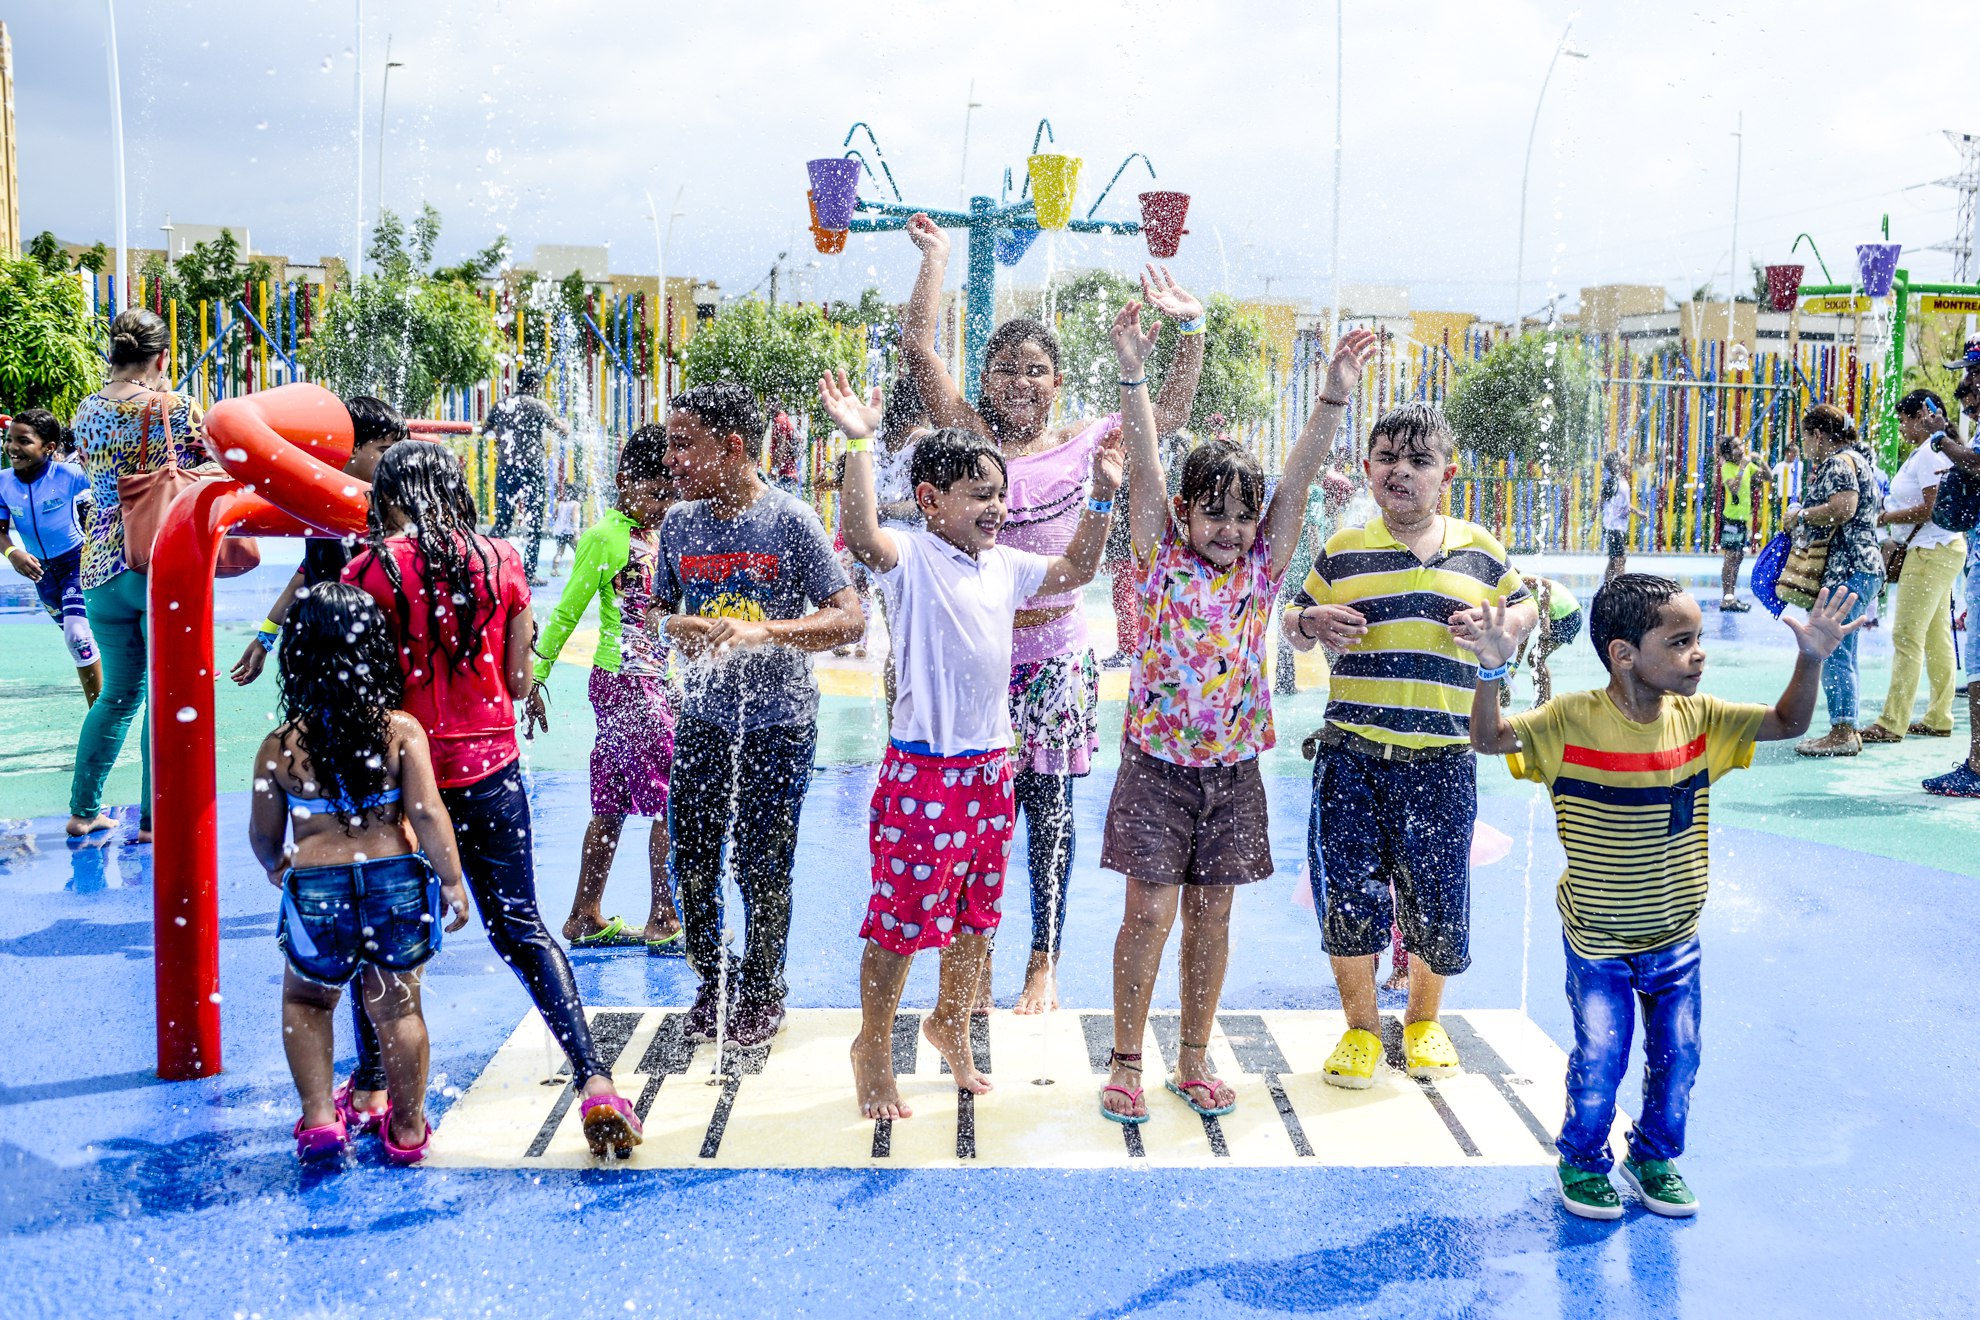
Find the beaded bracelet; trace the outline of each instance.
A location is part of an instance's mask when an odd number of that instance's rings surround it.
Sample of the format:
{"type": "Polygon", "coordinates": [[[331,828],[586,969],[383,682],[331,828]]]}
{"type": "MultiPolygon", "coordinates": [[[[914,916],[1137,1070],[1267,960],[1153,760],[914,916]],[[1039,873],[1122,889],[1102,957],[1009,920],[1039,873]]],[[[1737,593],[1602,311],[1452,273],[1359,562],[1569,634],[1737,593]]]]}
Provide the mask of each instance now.
{"type": "Polygon", "coordinates": [[[1121,389],[1128,389],[1145,386],[1147,382],[1146,376],[1136,380],[1120,380],[1118,383],[1121,389]]]}

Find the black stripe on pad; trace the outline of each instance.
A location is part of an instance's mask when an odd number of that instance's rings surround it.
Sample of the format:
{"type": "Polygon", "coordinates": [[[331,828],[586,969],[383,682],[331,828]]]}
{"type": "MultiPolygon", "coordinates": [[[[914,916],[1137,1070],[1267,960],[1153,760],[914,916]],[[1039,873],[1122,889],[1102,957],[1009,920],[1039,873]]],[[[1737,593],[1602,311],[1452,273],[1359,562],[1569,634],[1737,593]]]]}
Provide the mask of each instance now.
{"type": "MultiPolygon", "coordinates": [[[[1469,1157],[1482,1157],[1482,1151],[1437,1089],[1433,1080],[1426,1078],[1412,1078],[1440,1118],[1464,1154],[1469,1157]]],[[[1382,1036],[1385,1058],[1390,1066],[1406,1074],[1406,1052],[1403,1041],[1403,1023],[1394,1016],[1384,1015],[1382,1019],[1382,1036]]]]}
{"type": "MultiPolygon", "coordinates": [[[[609,1070],[623,1052],[644,1015],[640,1012],[602,1011],[589,1018],[595,1052],[602,1066],[609,1070]]],[[[560,1090],[550,1112],[525,1153],[525,1158],[541,1158],[581,1090],[584,1079],[573,1077],[571,1084],[560,1090]]]]}

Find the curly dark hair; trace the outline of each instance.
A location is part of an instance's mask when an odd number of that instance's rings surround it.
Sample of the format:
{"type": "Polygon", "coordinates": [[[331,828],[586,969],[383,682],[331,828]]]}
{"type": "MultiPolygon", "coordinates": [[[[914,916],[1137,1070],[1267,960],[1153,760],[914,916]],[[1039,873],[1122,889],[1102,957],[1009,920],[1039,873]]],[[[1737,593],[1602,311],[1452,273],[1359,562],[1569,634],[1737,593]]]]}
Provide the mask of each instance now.
{"type": "Polygon", "coordinates": [[[389,622],[368,593],[347,583],[326,583],[300,590],[286,620],[279,656],[279,700],[285,730],[291,730],[306,753],[322,797],[337,804],[347,835],[373,813],[387,808],[368,804],[386,789],[390,715],[402,703],[403,683],[389,622]]]}
{"type": "Polygon", "coordinates": [[[477,510],[459,461],[444,445],[423,441],[403,441],[386,451],[374,475],[366,548],[355,562],[360,573],[369,569],[368,555],[382,570],[393,589],[395,615],[402,635],[411,629],[411,603],[403,583],[399,562],[386,545],[388,513],[397,512],[411,524],[407,532],[417,546],[416,567],[426,597],[427,631],[434,647],[453,672],[460,673],[488,644],[482,633],[497,611],[492,596],[498,561],[493,542],[476,532],[477,510]]]}

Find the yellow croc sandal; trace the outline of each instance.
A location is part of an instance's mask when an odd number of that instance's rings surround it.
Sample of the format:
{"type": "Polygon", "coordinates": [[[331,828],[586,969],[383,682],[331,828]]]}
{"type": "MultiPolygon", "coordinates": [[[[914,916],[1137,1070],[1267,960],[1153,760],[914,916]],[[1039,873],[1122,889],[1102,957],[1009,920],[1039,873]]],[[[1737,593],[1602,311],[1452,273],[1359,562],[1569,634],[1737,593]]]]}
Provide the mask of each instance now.
{"type": "Polygon", "coordinates": [[[1436,1020],[1406,1024],[1403,1031],[1407,1073],[1415,1078],[1433,1078],[1456,1074],[1462,1071],[1459,1056],[1445,1029],[1436,1020]]]}
{"type": "Polygon", "coordinates": [[[1328,1084],[1349,1089],[1366,1089],[1372,1086],[1376,1067],[1383,1055],[1381,1039],[1372,1032],[1352,1028],[1345,1032],[1323,1066],[1323,1080],[1328,1084]]]}

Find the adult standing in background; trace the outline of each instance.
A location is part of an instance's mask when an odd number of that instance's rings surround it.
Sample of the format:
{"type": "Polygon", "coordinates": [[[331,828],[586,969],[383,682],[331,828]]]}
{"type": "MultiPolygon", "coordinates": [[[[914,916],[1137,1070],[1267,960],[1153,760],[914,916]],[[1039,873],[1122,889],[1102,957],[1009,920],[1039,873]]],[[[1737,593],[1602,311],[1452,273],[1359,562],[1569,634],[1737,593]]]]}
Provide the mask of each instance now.
{"type": "MultiPolygon", "coordinates": [[[[1966,689],[1969,713],[1970,744],[1967,756],[1948,773],[1923,780],[1924,791],[1938,796],[1980,797],[1980,655],[1969,651],[1966,689]]],[[[1969,421],[1980,421],[1980,340],[1969,341],[1964,361],[1953,364],[1965,367],[1965,373],[1953,396],[1969,421]]],[[[1980,451],[1948,435],[1937,439],[1940,452],[1963,472],[1980,479],[1980,451]]],[[[1969,571],[1967,590],[1969,642],[1972,646],[1971,630],[1976,622],[1975,610],[1980,608],[1980,585],[1975,584],[1975,570],[1980,570],[1980,561],[1969,571]]]]}
{"type": "MultiPolygon", "coordinates": [[[[1801,421],[1802,439],[1815,468],[1806,488],[1807,506],[1790,506],[1784,517],[1784,529],[1792,533],[1797,548],[1827,542],[1828,554],[1822,583],[1832,594],[1846,590],[1857,596],[1845,624],[1865,614],[1883,584],[1883,567],[1876,536],[1876,515],[1882,500],[1874,466],[1857,446],[1857,429],[1842,410],[1828,403],[1810,408],[1801,421]]],[[[1857,632],[1851,632],[1823,664],[1821,683],[1832,728],[1822,737],[1803,741],[1796,746],[1797,754],[1813,757],[1853,756],[1859,754],[1857,632]]]]}
{"type": "MultiPolygon", "coordinates": [[[[102,658],[104,687],[83,721],[76,752],[67,833],[73,837],[112,828],[115,822],[103,812],[103,789],[145,695],[147,656],[147,581],[128,566],[117,480],[169,465],[193,467],[208,461],[200,429],[202,420],[188,398],[170,392],[167,379],[168,329],[161,318],[146,308],[127,308],[113,320],[110,332],[109,379],[102,389],[82,400],[71,426],[81,447],[95,505],[83,543],[81,581],[87,617],[102,658]]],[[[142,786],[139,843],[151,840],[151,756],[148,711],[141,727],[142,786]]]]}
{"type": "Polygon", "coordinates": [[[522,556],[531,586],[545,584],[538,567],[548,499],[548,460],[544,442],[546,427],[568,437],[571,428],[537,393],[543,382],[542,370],[524,365],[516,370],[513,389],[490,410],[482,431],[496,440],[495,515],[491,535],[509,538],[520,516],[520,539],[528,541],[522,556]]]}

